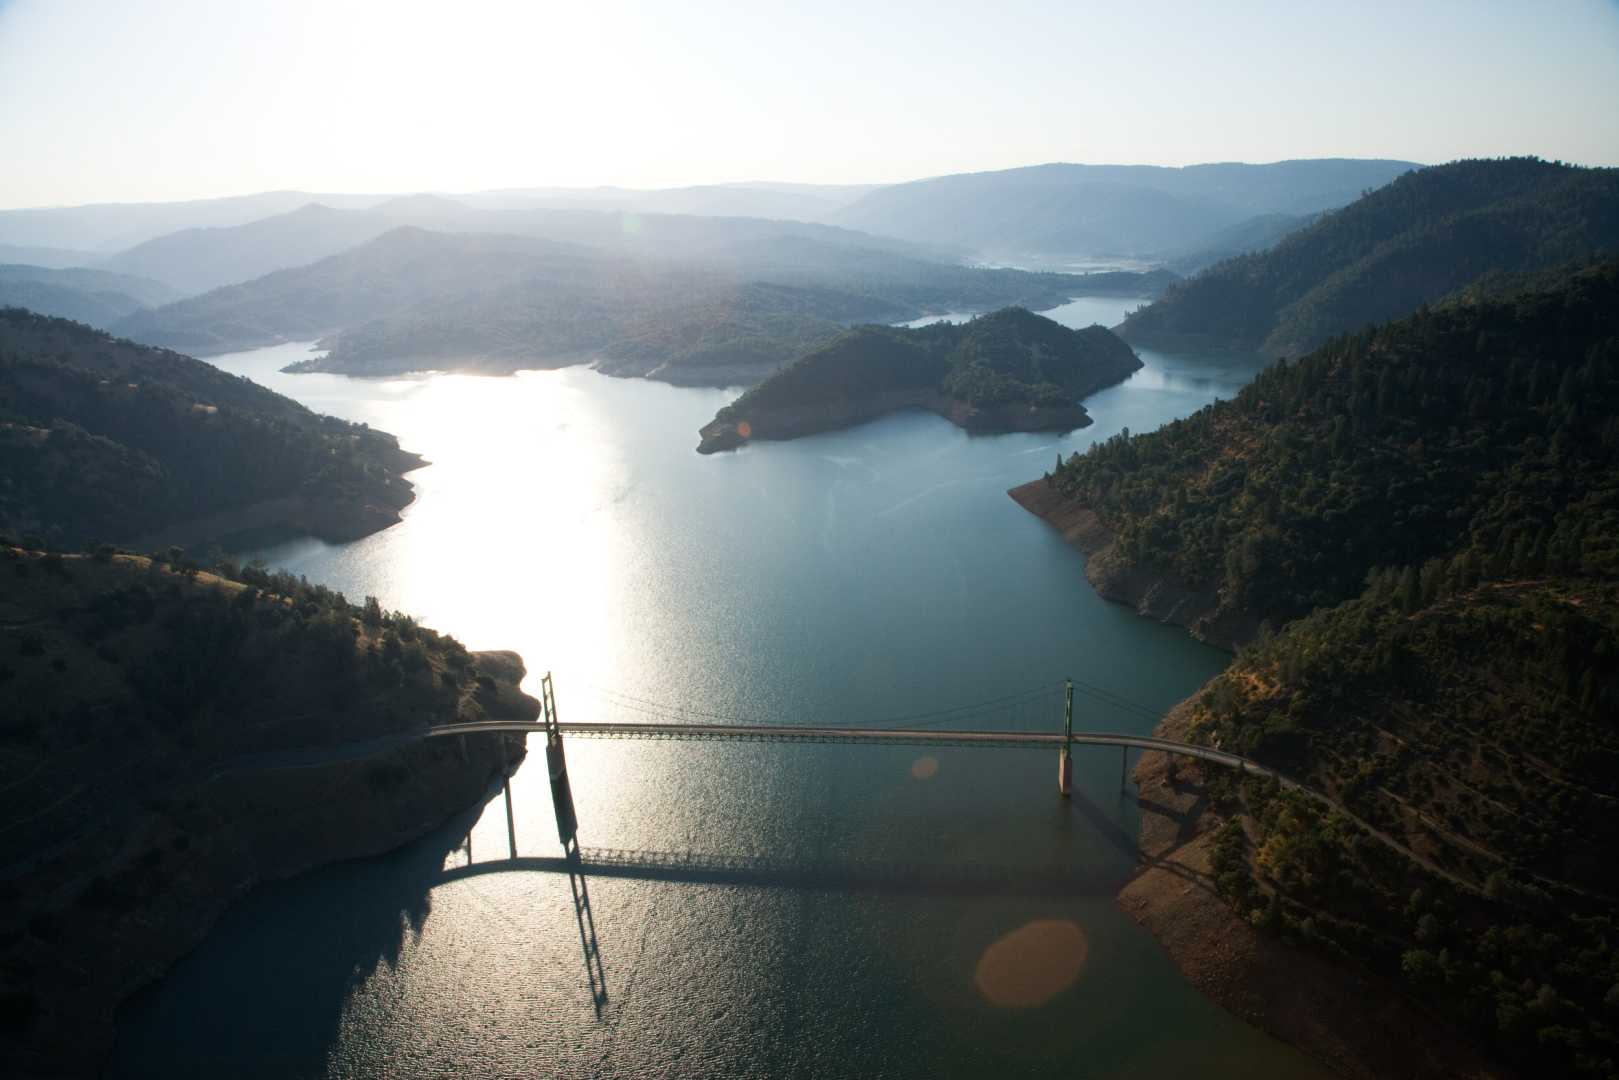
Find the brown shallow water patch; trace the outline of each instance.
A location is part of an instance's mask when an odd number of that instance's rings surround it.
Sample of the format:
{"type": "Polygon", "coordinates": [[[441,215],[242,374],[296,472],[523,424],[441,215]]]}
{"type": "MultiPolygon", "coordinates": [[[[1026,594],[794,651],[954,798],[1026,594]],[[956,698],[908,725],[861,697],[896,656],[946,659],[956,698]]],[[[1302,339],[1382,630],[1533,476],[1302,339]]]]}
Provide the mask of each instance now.
{"type": "Polygon", "coordinates": [[[1032,921],[1001,937],[987,948],[978,961],[973,980],[982,996],[993,1005],[1005,1008],[1027,1008],[1041,1005],[1075,984],[1083,970],[1088,954],[1088,942],[1081,928],[1070,920],[1043,919],[1032,921]]]}

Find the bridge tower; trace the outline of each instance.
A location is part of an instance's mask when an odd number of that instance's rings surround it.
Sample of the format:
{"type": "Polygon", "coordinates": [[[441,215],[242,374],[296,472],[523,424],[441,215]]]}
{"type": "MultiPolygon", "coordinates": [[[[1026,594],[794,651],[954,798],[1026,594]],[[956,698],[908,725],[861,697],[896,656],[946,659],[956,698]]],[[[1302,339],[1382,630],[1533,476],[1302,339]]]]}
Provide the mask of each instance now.
{"type": "Polygon", "coordinates": [[[1070,742],[1072,735],[1073,693],[1073,683],[1071,679],[1065,680],[1065,703],[1064,742],[1059,753],[1059,773],[1058,777],[1059,791],[1062,797],[1067,798],[1071,796],[1072,788],[1072,756],[1070,742]]]}
{"type": "Polygon", "coordinates": [[[548,672],[541,681],[543,718],[545,731],[547,763],[559,836],[566,857],[576,860],[580,857],[577,839],[577,821],[566,764],[561,731],[556,708],[552,675],[548,672]]]}

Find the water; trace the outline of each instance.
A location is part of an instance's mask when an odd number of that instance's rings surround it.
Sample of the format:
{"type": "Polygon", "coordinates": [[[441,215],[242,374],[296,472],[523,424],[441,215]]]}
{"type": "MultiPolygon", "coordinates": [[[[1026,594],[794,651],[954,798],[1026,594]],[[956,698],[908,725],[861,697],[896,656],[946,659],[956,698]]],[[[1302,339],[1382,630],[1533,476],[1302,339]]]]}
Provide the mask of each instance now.
{"type": "MultiPolygon", "coordinates": [[[[231,911],[205,945],[124,1011],[116,1076],[870,1076],[1153,1076],[1187,1068],[1208,1077],[1312,1075],[1307,1062],[1197,996],[1149,937],[1115,909],[1111,897],[1131,867],[1137,817],[1114,751],[1080,751],[1072,803],[1055,795],[1056,755],[1034,751],[571,741],[568,751],[585,848],[620,853],[586,880],[607,996],[594,995],[556,836],[543,769],[531,763],[513,780],[520,859],[509,861],[503,805],[497,800],[404,851],[265,887],[231,911]],[[1033,953],[1004,966],[998,961],[1033,934],[1033,953]]],[[[1144,355],[1146,369],[1086,402],[1097,424],[1070,435],[969,436],[930,414],[901,414],[848,431],[702,458],[696,430],[733,394],[606,378],[580,368],[496,378],[441,376],[373,382],[275,371],[303,351],[289,345],[216,361],[325,411],[385,428],[431,459],[402,525],[349,545],[300,540],[260,551],[270,563],[413,614],[475,647],[519,649],[532,675],[553,671],[566,720],[724,717],[826,724],[866,723],[1055,687],[1067,674],[1161,712],[1220,670],[1227,657],[1094,596],[1078,555],[1004,494],[1067,454],[1126,426],[1141,432],[1236,390],[1257,370],[1255,359],[1144,355]]],[[[1144,731],[1152,722],[1081,695],[1076,726],[1144,731]]],[[[1061,724],[1046,695],[971,723],[1061,724]]],[[[1133,301],[1084,300],[1058,312],[1077,325],[1115,321],[1133,301]]]]}

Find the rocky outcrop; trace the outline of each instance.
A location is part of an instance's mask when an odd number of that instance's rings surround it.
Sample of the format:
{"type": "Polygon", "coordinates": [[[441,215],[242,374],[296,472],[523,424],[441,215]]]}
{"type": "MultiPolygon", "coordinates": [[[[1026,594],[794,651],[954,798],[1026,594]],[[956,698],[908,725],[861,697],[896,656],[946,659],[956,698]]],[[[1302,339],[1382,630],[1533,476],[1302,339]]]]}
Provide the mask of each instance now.
{"type": "Polygon", "coordinates": [[[911,390],[872,394],[863,398],[788,409],[761,410],[744,417],[718,418],[701,429],[698,452],[706,454],[735,448],[753,440],[781,441],[854,426],[891,413],[913,409],[931,412],[974,434],[997,434],[1015,432],[1067,432],[1093,423],[1081,404],[1058,406],[1013,403],[981,407],[949,396],[938,390],[911,390]]]}
{"type": "Polygon", "coordinates": [[[1044,478],[1011,489],[1007,494],[1021,506],[1057,529],[1066,541],[1087,555],[1086,576],[1102,598],[1130,606],[1143,616],[1188,629],[1196,638],[1231,651],[1257,636],[1262,618],[1251,613],[1223,611],[1216,590],[1192,585],[1163,570],[1130,564],[1119,555],[1112,533],[1089,508],[1061,492],[1044,478]]]}

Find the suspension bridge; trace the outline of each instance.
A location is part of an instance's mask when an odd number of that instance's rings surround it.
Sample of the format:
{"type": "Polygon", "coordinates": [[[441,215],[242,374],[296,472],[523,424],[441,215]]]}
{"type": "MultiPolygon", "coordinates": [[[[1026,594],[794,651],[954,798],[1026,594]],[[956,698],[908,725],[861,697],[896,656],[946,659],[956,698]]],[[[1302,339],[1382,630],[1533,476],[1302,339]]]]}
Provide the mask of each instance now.
{"type": "MultiPolygon", "coordinates": [[[[759,723],[717,714],[675,710],[609,690],[609,701],[648,720],[593,722],[562,722],[557,713],[552,676],[548,673],[541,680],[541,715],[534,721],[495,720],[435,725],[409,737],[446,737],[490,733],[543,733],[558,830],[566,859],[578,859],[577,821],[566,764],[563,736],[588,738],[785,743],[835,743],[869,745],[913,745],[1056,750],[1058,754],[1057,790],[1066,798],[1072,794],[1073,747],[1082,745],[1120,748],[1120,785],[1124,785],[1129,750],[1155,751],[1199,760],[1247,774],[1272,779],[1288,787],[1300,787],[1274,770],[1245,757],[1216,748],[1144,735],[1073,729],[1075,680],[1066,680],[1060,689],[1063,721],[1062,731],[1025,729],[1029,719],[1045,713],[1055,688],[1041,688],[1027,693],[895,719],[884,725],[853,726],[759,723]],[[987,714],[1003,720],[1002,728],[970,729],[953,726],[987,714]]],[[[1078,684],[1093,700],[1152,719],[1157,715],[1101,688],[1078,684]]],[[[511,853],[517,855],[509,777],[504,786],[511,853]]]]}
{"type": "MultiPolygon", "coordinates": [[[[771,880],[785,872],[804,872],[796,863],[754,858],[605,851],[584,852],[578,841],[578,824],[564,752],[564,737],[764,743],[835,743],[875,746],[935,746],[1057,750],[1059,791],[1067,799],[1073,791],[1073,748],[1080,745],[1120,748],[1120,787],[1124,786],[1130,750],[1156,751],[1195,759],[1299,788],[1277,772],[1247,758],[1215,748],[1144,735],[1073,729],[1075,681],[984,702],[892,719],[883,724],[863,726],[760,723],[737,717],[670,707],[603,688],[608,705],[645,718],[631,721],[562,722],[557,713],[552,676],[548,673],[541,679],[541,715],[534,721],[481,721],[436,725],[387,740],[470,736],[482,733],[542,733],[562,855],[560,859],[519,859],[509,774],[503,782],[510,858],[497,866],[567,871],[588,983],[599,1020],[608,1000],[608,987],[585,872],[622,876],[713,873],[762,875],[771,880]],[[1061,694],[1062,730],[1032,730],[1030,722],[1050,724],[1056,693],[1061,694]],[[981,729],[960,727],[988,715],[1001,726],[981,729]]],[[[1094,701],[1155,724],[1157,714],[1103,689],[1081,683],[1076,686],[1094,701]]],[[[1003,867],[974,878],[955,866],[951,884],[958,893],[965,886],[1005,887],[1003,867]]],[[[468,834],[468,865],[448,873],[447,880],[490,871],[487,864],[472,864],[468,834]]],[[[864,866],[865,875],[849,879],[862,882],[896,880],[864,866]]],[[[931,879],[912,867],[896,877],[914,883],[931,879]]],[[[1064,879],[1060,891],[1071,896],[1074,883],[1064,879]]]]}

